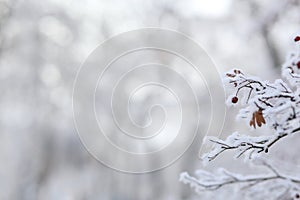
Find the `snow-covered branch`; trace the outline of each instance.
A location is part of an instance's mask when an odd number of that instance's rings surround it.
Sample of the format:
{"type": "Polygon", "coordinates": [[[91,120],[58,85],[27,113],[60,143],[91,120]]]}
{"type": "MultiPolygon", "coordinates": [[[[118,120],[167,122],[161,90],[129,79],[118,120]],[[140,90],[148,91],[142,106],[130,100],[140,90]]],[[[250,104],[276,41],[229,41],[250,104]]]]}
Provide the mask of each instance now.
{"type": "Polygon", "coordinates": [[[197,173],[198,177],[194,177],[185,172],[180,175],[180,181],[185,184],[189,184],[198,193],[204,190],[216,190],[222,187],[229,185],[243,185],[243,189],[248,188],[256,189],[259,185],[260,186],[264,184],[265,190],[272,190],[275,184],[266,184],[271,181],[276,181],[276,186],[283,188],[282,193],[277,196],[281,196],[288,191],[290,193],[289,197],[299,197],[300,187],[300,179],[290,177],[286,175],[280,173],[272,166],[266,162],[262,162],[261,164],[266,167],[270,172],[266,174],[254,175],[249,175],[247,176],[240,174],[233,173],[221,168],[215,173],[208,172],[203,170],[198,170],[197,173]]]}
{"type": "MultiPolygon", "coordinates": [[[[248,136],[240,135],[237,133],[230,135],[226,140],[222,140],[215,137],[207,137],[207,138],[210,142],[215,143],[215,147],[214,148],[211,152],[204,154],[202,158],[204,162],[208,162],[213,160],[219,155],[225,151],[230,150],[235,150],[237,151],[236,158],[238,158],[244,154],[247,154],[246,158],[250,159],[257,154],[264,152],[267,153],[269,152],[269,148],[275,144],[277,142],[288,135],[287,133],[279,134],[281,135],[260,136],[254,137],[256,136],[248,136]]],[[[300,127],[298,128],[293,130],[292,133],[294,133],[300,131],[300,127]]]]}
{"type": "MultiPolygon", "coordinates": [[[[226,73],[224,80],[225,84],[229,84],[229,88],[233,89],[233,95],[230,96],[227,102],[235,105],[240,103],[241,107],[238,117],[249,123],[249,126],[255,128],[260,127],[265,124],[270,128],[273,133],[272,135],[262,136],[248,136],[235,133],[229,136],[225,141],[218,138],[210,137],[205,140],[214,143],[214,149],[203,156],[204,161],[210,161],[214,159],[219,155],[227,150],[238,150],[237,158],[244,154],[249,158],[256,154],[269,151],[269,148],[282,139],[287,136],[300,131],[300,90],[299,86],[300,80],[300,52],[298,51],[291,53],[283,67],[282,73],[284,78],[288,79],[288,84],[281,79],[276,80],[273,84],[267,81],[263,81],[256,77],[246,75],[240,70],[236,69],[226,73]],[[240,101],[239,99],[244,97],[244,101],[240,101]]],[[[296,37],[294,41],[298,42],[300,38],[296,37]]]]}
{"type": "MultiPolygon", "coordinates": [[[[247,122],[248,126],[256,128],[266,125],[271,131],[265,135],[255,136],[243,135],[235,132],[230,135],[224,140],[214,137],[208,137],[204,140],[213,144],[212,150],[202,156],[204,162],[209,162],[215,159],[221,154],[229,150],[235,150],[237,158],[245,154],[245,160],[256,161],[261,153],[268,153],[270,148],[284,138],[300,132],[300,48],[298,50],[290,54],[282,68],[282,77],[288,81],[278,79],[272,83],[253,76],[245,75],[241,70],[235,69],[225,74],[224,83],[229,86],[225,87],[232,91],[232,95],[228,98],[227,103],[231,105],[239,105],[240,111],[237,117],[247,122]]],[[[267,174],[255,175],[248,176],[234,173],[221,169],[216,173],[200,170],[198,172],[198,177],[190,176],[187,172],[181,173],[180,180],[194,188],[198,192],[205,190],[215,190],[227,185],[242,184],[253,189],[259,185],[265,184],[263,193],[267,191],[274,196],[274,187],[283,188],[278,196],[271,199],[300,199],[300,178],[291,178],[279,172],[267,162],[261,163],[268,168],[271,173],[267,174]],[[267,183],[272,182],[272,184],[267,183]]],[[[300,36],[296,36],[295,42],[300,43],[300,36]]]]}
{"type": "Polygon", "coordinates": [[[213,160],[222,153],[227,150],[237,150],[236,158],[237,157],[238,159],[241,155],[246,154],[248,158],[252,158],[253,155],[256,154],[263,152],[268,152],[268,148],[270,147],[277,141],[283,137],[284,137],[288,134],[286,134],[275,136],[258,136],[260,137],[244,136],[237,134],[239,133],[235,133],[231,135],[225,140],[221,140],[215,137],[212,137],[208,138],[209,141],[215,143],[215,146],[213,150],[202,157],[204,162],[205,161],[209,161],[208,162],[213,160]]]}

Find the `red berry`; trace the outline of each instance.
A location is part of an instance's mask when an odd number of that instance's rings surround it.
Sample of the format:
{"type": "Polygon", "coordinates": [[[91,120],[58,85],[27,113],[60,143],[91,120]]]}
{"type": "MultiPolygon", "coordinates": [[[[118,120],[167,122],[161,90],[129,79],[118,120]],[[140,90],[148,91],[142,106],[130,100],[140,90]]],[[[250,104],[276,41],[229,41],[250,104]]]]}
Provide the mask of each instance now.
{"type": "Polygon", "coordinates": [[[297,64],[298,69],[300,69],[300,60],[297,64]]]}
{"type": "Polygon", "coordinates": [[[295,43],[296,42],[300,41],[300,36],[296,36],[294,39],[295,43]]]}
{"type": "Polygon", "coordinates": [[[297,193],[295,196],[295,198],[299,199],[300,197],[300,195],[297,193]]]}
{"type": "Polygon", "coordinates": [[[234,104],[238,102],[238,96],[237,98],[236,96],[232,98],[232,103],[234,103],[234,104]]]}

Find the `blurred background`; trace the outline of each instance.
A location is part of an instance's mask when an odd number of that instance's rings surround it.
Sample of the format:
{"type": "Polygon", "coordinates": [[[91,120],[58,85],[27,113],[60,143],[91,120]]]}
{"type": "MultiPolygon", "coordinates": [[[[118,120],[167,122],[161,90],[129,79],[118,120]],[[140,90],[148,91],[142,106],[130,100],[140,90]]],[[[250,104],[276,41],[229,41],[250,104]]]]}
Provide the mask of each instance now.
{"type": "MultiPolygon", "coordinates": [[[[160,27],[179,31],[193,38],[208,52],[221,73],[232,68],[237,67],[248,73],[272,80],[280,76],[280,65],[285,59],[286,53],[294,48],[293,37],[299,33],[300,15],[300,1],[292,0],[284,0],[275,2],[271,0],[255,0],[251,1],[239,0],[191,0],[187,1],[171,0],[156,1],[152,0],[115,0],[107,1],[87,0],[83,1],[67,0],[62,1],[56,0],[0,0],[0,114],[0,199],[7,200],[21,199],[28,200],[36,199],[77,200],[92,199],[128,200],[156,199],[161,200],[200,199],[189,187],[178,182],[180,172],[187,171],[192,172],[201,166],[197,153],[201,142],[195,142],[182,158],[173,165],[160,171],[141,175],[136,175],[121,173],[108,168],[98,162],[89,155],[81,143],[74,127],[72,111],[72,89],[77,70],[94,48],[108,38],[122,32],[145,27],[160,27]]],[[[244,125],[235,122],[235,112],[230,112],[227,116],[224,132],[229,133],[237,128],[248,130],[244,125]]],[[[208,196],[213,194],[202,194],[203,199],[208,196]]]]}

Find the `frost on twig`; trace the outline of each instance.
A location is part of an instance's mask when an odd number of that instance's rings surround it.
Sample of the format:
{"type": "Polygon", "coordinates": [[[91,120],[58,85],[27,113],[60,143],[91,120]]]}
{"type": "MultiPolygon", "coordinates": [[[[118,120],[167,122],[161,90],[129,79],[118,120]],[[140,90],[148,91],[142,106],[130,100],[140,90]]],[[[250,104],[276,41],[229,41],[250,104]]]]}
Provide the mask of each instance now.
{"type": "Polygon", "coordinates": [[[240,135],[237,133],[235,133],[231,135],[225,140],[221,140],[215,137],[211,137],[207,138],[210,142],[212,142],[216,144],[214,148],[210,153],[204,154],[202,158],[204,162],[208,162],[213,160],[219,155],[225,151],[228,150],[237,150],[236,158],[240,158],[239,157],[244,154],[247,154],[247,158],[251,158],[256,154],[263,152],[268,152],[268,149],[276,142],[287,135],[287,134],[278,135],[266,136],[262,136],[256,137],[240,135]]]}
{"type": "MultiPolygon", "coordinates": [[[[236,152],[236,157],[238,158],[245,154],[245,160],[256,161],[261,153],[268,153],[271,147],[282,139],[296,133],[300,132],[300,49],[290,54],[282,67],[282,75],[283,79],[279,79],[271,83],[268,81],[264,81],[256,77],[244,74],[241,70],[235,69],[225,74],[224,84],[228,84],[228,88],[232,90],[233,94],[229,97],[227,102],[231,105],[239,105],[241,108],[237,117],[247,122],[247,125],[255,129],[265,125],[271,130],[268,134],[259,136],[243,135],[236,132],[231,134],[224,140],[214,137],[208,137],[204,140],[213,144],[212,150],[208,153],[204,154],[202,158],[204,162],[209,162],[215,159],[221,154],[227,151],[232,150],[236,152]]],[[[190,176],[187,172],[182,173],[179,180],[184,183],[188,184],[198,192],[205,190],[216,190],[228,185],[243,185],[247,188],[252,188],[248,191],[257,194],[272,194],[272,199],[300,199],[300,178],[291,178],[279,172],[267,162],[262,162],[263,165],[269,169],[270,173],[258,175],[245,175],[233,173],[221,168],[216,174],[199,169],[197,177],[190,176]],[[278,195],[275,195],[276,191],[278,195]]],[[[297,36],[294,41],[300,43],[300,36],[297,36]]]]}
{"type": "Polygon", "coordinates": [[[276,80],[273,84],[267,81],[263,81],[256,77],[246,75],[240,70],[236,69],[226,73],[224,80],[225,84],[229,84],[229,86],[234,91],[227,102],[230,104],[236,104],[240,103],[241,107],[238,117],[246,121],[250,127],[257,128],[266,124],[271,130],[272,135],[255,137],[257,136],[247,136],[234,133],[224,140],[212,137],[205,140],[214,143],[214,149],[203,156],[203,161],[211,161],[226,150],[237,150],[237,158],[244,154],[249,158],[263,152],[267,153],[270,147],[283,138],[287,136],[300,131],[300,50],[291,53],[282,69],[283,77],[289,81],[287,83],[281,79],[276,80]],[[242,102],[239,99],[243,96],[246,101],[242,102]]]}
{"type": "Polygon", "coordinates": [[[270,191],[274,188],[277,188],[277,192],[279,191],[278,197],[288,194],[289,197],[298,197],[300,190],[300,179],[290,177],[279,172],[272,166],[268,163],[263,160],[260,164],[266,167],[270,172],[258,175],[250,175],[246,176],[241,174],[233,173],[221,168],[215,173],[208,172],[203,170],[198,170],[197,173],[198,177],[194,177],[185,172],[180,175],[180,181],[185,184],[189,184],[195,191],[199,193],[205,190],[213,191],[226,186],[233,185],[238,185],[242,187],[241,189],[245,189],[250,188],[257,191],[258,187],[263,185],[265,191],[270,191]],[[273,184],[267,184],[271,182],[273,180],[273,184]]]}

